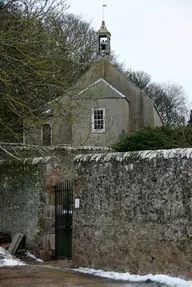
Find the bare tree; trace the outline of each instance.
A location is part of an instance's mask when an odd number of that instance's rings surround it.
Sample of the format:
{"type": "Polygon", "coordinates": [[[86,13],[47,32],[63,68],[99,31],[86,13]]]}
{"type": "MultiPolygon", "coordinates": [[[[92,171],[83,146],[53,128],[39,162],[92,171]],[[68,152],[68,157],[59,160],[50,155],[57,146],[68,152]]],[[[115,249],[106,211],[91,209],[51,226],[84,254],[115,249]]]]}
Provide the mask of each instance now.
{"type": "Polygon", "coordinates": [[[151,98],[156,104],[158,108],[162,118],[165,124],[169,124],[176,125],[184,124],[188,111],[185,95],[183,87],[178,85],[170,84],[163,84],[159,85],[155,84],[150,84],[146,90],[151,98]]]}
{"type": "Polygon", "coordinates": [[[177,125],[183,124],[186,117],[188,113],[188,109],[184,90],[182,86],[175,84],[168,84],[170,83],[163,84],[159,84],[151,82],[151,76],[145,72],[141,71],[125,70],[124,75],[138,87],[147,94],[153,100],[157,107],[160,113],[162,119],[165,124],[170,124],[177,125]]]}
{"type": "MultiPolygon", "coordinates": [[[[1,129],[0,136],[1,140],[10,141],[20,141],[23,134],[23,121],[26,127],[31,127],[36,124],[41,124],[44,120],[42,113],[46,108],[47,103],[57,98],[67,96],[66,92],[87,70],[96,57],[95,46],[96,37],[94,30],[90,28],[90,25],[82,20],[82,19],[71,14],[64,13],[67,6],[65,1],[57,2],[44,0],[39,2],[32,0],[25,1],[10,1],[5,5],[0,8],[0,61],[1,65],[0,76],[0,97],[1,101],[0,114],[0,125],[1,129]]],[[[63,106],[62,114],[65,119],[69,117],[70,106],[63,106]]]]}
{"type": "MultiPolygon", "coordinates": [[[[30,127],[35,125],[40,126],[47,121],[54,117],[57,123],[57,117],[71,125],[71,103],[67,100],[62,106],[56,101],[52,107],[58,111],[53,113],[47,112],[49,110],[49,103],[60,97],[66,97],[68,100],[68,90],[90,67],[97,57],[96,50],[96,35],[94,30],[90,27],[90,23],[85,22],[82,18],[66,13],[67,5],[66,1],[40,0],[42,1],[30,0],[22,1],[12,0],[0,7],[0,98],[1,102],[0,111],[0,140],[12,141],[16,139],[20,141],[23,134],[23,122],[27,128],[25,132],[31,133],[30,127]]],[[[182,87],[173,85],[159,85],[151,82],[151,77],[146,73],[142,71],[137,72],[130,70],[126,70],[123,64],[119,61],[117,56],[113,52],[112,61],[117,69],[142,90],[148,94],[151,99],[155,102],[165,123],[174,124],[180,124],[186,111],[185,95],[182,87]]]]}
{"type": "MultiPolygon", "coordinates": [[[[17,137],[19,141],[22,133],[22,125],[23,121],[32,121],[37,120],[36,109],[50,99],[59,94],[66,88],[67,82],[57,74],[57,71],[51,60],[52,52],[58,49],[56,43],[56,38],[49,34],[44,23],[44,15],[48,16],[50,12],[47,6],[48,1],[41,1],[41,6],[35,4],[35,1],[9,1],[6,5],[1,7],[0,14],[0,61],[1,65],[0,78],[0,95],[1,103],[0,112],[1,138],[11,140],[17,137]]],[[[65,2],[63,2],[63,7],[65,7],[65,2]]]]}
{"type": "Polygon", "coordinates": [[[133,70],[130,69],[130,70],[125,71],[124,74],[125,76],[139,88],[142,90],[145,90],[151,82],[151,76],[145,72],[143,71],[137,71],[137,72],[133,70]]]}

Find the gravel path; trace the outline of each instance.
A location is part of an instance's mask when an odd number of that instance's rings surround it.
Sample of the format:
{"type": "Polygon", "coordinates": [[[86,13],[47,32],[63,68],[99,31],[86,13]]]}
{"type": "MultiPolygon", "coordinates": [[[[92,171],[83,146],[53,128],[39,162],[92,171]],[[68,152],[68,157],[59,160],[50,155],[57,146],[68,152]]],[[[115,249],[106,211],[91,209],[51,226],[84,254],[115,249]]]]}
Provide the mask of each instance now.
{"type": "Polygon", "coordinates": [[[61,269],[52,267],[34,266],[28,266],[24,267],[4,268],[0,268],[0,287],[163,287],[166,285],[150,283],[140,284],[136,284],[121,282],[114,281],[92,276],[85,275],[72,272],[65,271],[61,269]]]}

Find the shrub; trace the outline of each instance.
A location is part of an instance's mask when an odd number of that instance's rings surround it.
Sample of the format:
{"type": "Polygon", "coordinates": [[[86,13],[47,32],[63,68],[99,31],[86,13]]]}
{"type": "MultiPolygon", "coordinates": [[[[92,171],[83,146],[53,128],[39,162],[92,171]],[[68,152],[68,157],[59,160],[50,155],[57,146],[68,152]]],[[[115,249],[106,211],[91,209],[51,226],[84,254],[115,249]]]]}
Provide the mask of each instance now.
{"type": "Polygon", "coordinates": [[[125,135],[121,140],[111,147],[117,151],[124,152],[128,151],[151,150],[162,149],[183,148],[187,148],[192,147],[192,126],[181,126],[177,127],[167,126],[161,126],[163,127],[150,128],[152,127],[147,127],[139,131],[125,135]]]}

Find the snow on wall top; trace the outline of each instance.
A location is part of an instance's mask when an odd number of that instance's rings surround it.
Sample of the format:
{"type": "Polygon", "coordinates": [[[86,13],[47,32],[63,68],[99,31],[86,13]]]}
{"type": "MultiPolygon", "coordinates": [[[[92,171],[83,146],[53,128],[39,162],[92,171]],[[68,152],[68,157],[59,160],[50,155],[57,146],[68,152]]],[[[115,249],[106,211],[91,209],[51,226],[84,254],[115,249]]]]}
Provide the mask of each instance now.
{"type": "Polygon", "coordinates": [[[35,157],[33,158],[25,158],[21,159],[17,158],[19,159],[7,160],[0,160],[0,165],[9,164],[15,163],[16,164],[32,164],[30,165],[45,164],[49,162],[49,161],[54,162],[52,161],[59,163],[59,160],[55,157],[35,157]]]}
{"type": "Polygon", "coordinates": [[[146,159],[151,160],[155,158],[162,158],[166,159],[177,158],[192,158],[192,148],[188,148],[184,149],[180,149],[160,150],[152,150],[133,152],[124,152],[126,153],[121,152],[111,153],[113,152],[102,154],[91,154],[83,155],[81,154],[76,156],[74,160],[75,163],[82,162],[92,161],[99,162],[109,162],[113,160],[120,162],[125,161],[130,158],[135,159],[146,159]]]}
{"type": "Polygon", "coordinates": [[[55,150],[60,150],[75,151],[82,150],[99,151],[111,151],[112,149],[108,147],[96,146],[76,146],[64,145],[46,146],[31,145],[17,144],[11,143],[9,144],[3,143],[2,146],[6,147],[9,149],[13,149],[28,150],[37,149],[54,151],[55,150]]]}

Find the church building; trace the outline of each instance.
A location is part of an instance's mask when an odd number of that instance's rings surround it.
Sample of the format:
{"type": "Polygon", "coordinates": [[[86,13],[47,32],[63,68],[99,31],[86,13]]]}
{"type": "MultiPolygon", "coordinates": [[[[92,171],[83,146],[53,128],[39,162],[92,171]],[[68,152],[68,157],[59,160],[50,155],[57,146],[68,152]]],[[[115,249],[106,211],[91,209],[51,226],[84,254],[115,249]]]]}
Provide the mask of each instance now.
{"type": "MultiPolygon", "coordinates": [[[[108,30],[104,20],[97,34],[97,46],[98,58],[87,73],[79,80],[77,84],[73,87],[62,97],[50,103],[50,106],[44,114],[44,123],[35,132],[35,140],[34,144],[50,145],[67,144],[75,146],[89,145],[94,146],[109,146],[117,141],[121,138],[122,134],[137,131],[147,126],[153,127],[163,125],[162,121],[156,106],[148,96],[117,70],[117,69],[110,60],[111,50],[111,34],[108,30]]],[[[29,138],[27,143],[32,143],[29,138]]]]}

